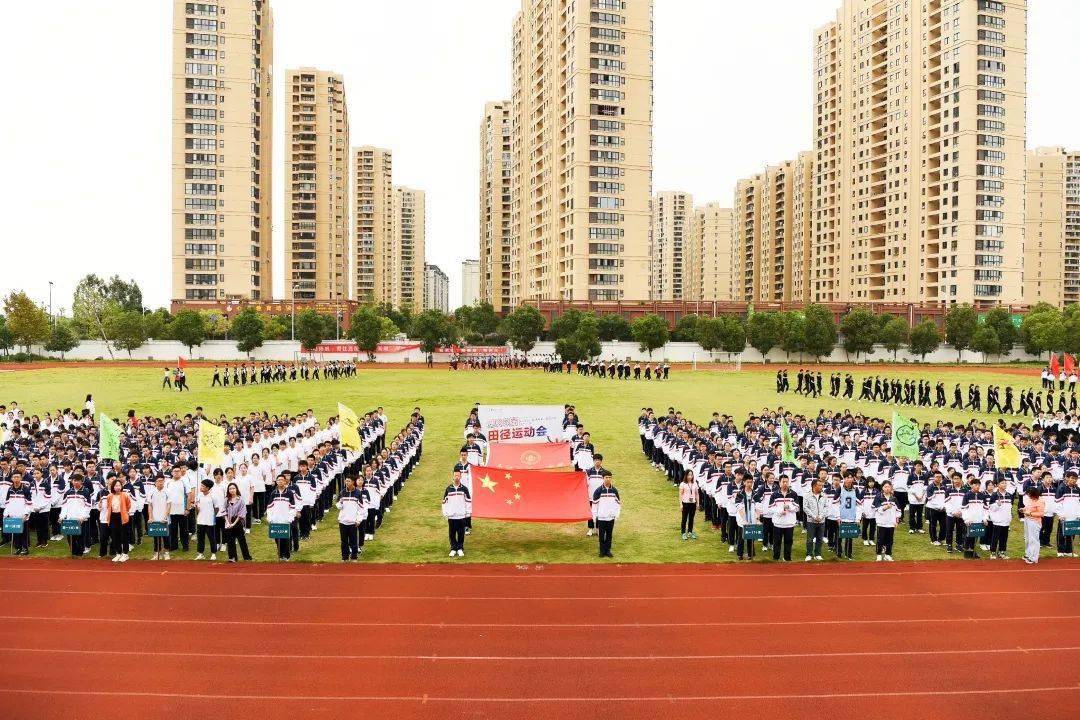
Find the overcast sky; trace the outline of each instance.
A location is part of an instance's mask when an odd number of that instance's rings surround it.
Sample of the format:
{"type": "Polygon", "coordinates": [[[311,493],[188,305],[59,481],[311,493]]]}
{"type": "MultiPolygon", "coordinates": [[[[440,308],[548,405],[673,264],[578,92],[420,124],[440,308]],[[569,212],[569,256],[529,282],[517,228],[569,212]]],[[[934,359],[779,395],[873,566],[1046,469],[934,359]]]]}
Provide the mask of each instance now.
{"type": "MultiPolygon", "coordinates": [[[[0,66],[15,72],[0,113],[0,295],[19,287],[44,304],[53,280],[55,308],[69,308],[74,283],[87,272],[137,279],[149,307],[165,305],[170,298],[170,244],[171,0],[57,0],[4,4],[7,33],[0,47],[0,66]]],[[[272,0],[275,16],[275,294],[282,289],[282,116],[280,85],[285,67],[316,66],[345,75],[353,145],[371,144],[393,148],[395,182],[427,190],[427,258],[451,276],[451,307],[460,303],[460,260],[477,256],[478,126],[484,102],[508,97],[510,31],[519,0],[272,0]]],[[[655,190],[690,190],[696,202],[719,201],[730,205],[735,180],[811,147],[811,36],[814,28],[832,19],[841,0],[777,0],[743,3],[720,0],[655,0],[655,190]]],[[[1075,0],[1029,0],[1029,144],[1080,147],[1080,57],[1074,37],[1080,22],[1080,3],[1075,0]]]]}

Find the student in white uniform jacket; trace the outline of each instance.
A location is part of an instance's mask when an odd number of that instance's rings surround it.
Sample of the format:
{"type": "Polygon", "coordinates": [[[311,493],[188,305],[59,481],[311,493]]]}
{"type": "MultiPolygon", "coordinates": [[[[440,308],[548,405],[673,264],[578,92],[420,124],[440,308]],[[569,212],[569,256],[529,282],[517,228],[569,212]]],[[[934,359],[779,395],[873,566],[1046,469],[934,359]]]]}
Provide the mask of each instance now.
{"type": "Polygon", "coordinates": [[[611,475],[604,476],[603,484],[592,495],[592,510],[599,537],[599,556],[612,558],[611,549],[614,525],[621,513],[621,497],[618,490],[613,486],[611,475]]]}
{"type": "Polygon", "coordinates": [[[461,482],[461,471],[454,471],[452,483],[446,487],[442,501],[442,514],[448,521],[448,528],[451,557],[464,555],[465,524],[465,518],[471,516],[471,495],[468,490],[461,482]]]}

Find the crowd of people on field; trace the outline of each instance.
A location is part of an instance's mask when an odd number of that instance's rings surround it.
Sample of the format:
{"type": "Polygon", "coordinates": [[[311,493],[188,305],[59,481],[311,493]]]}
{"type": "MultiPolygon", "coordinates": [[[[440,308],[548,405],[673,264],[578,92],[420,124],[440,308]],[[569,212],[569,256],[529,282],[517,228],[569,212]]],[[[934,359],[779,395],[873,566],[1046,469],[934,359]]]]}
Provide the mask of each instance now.
{"type": "Polygon", "coordinates": [[[471,355],[459,354],[452,355],[449,362],[449,369],[454,370],[483,370],[506,369],[518,369],[530,366],[524,353],[509,353],[505,354],[471,355]]]}
{"type": "MultiPolygon", "coordinates": [[[[965,390],[960,383],[954,383],[949,402],[946,385],[942,380],[935,383],[925,379],[867,376],[860,381],[858,396],[855,397],[855,380],[851,373],[830,372],[828,393],[830,397],[843,399],[958,410],[984,411],[984,388],[978,384],[968,383],[965,390]]],[[[1076,374],[1066,377],[1063,373],[1056,394],[1053,381],[1047,385],[1044,381],[1045,399],[1042,390],[1023,388],[1018,392],[1011,386],[989,385],[985,387],[985,412],[1006,415],[1019,415],[1039,417],[1058,414],[1077,414],[1076,374]]],[[[790,391],[809,397],[820,397],[824,391],[822,372],[799,369],[793,390],[787,368],[776,373],[776,392],[781,395],[790,391]]]]}
{"type": "Polygon", "coordinates": [[[253,412],[244,417],[216,417],[212,423],[225,429],[224,459],[214,464],[199,462],[199,423],[208,421],[201,408],[182,416],[138,417],[131,410],[122,426],[118,458],[101,458],[101,434],[95,423],[91,397],[79,413],[70,409],[28,415],[15,403],[0,408],[0,518],[21,526],[18,532],[5,532],[0,544],[12,544],[13,554],[29,555],[31,531],[38,549],[65,540],[73,557],[93,553],[124,563],[133,547],[153,541],[153,560],[165,560],[196,545],[195,559],[217,559],[217,553],[227,547],[229,561],[251,558],[247,540],[253,525],[285,526],[275,538],[279,560],[288,560],[317,527],[336,503],[343,559],[356,559],[365,538],[371,541],[421,453],[423,421],[417,410],[402,431],[387,442],[385,432],[387,419],[381,408],[366,413],[359,421],[360,448],[344,449],[337,417],[322,427],[311,410],[295,416],[253,412]]]}
{"type": "Polygon", "coordinates": [[[576,362],[564,361],[557,353],[531,357],[529,366],[542,369],[550,373],[562,373],[621,380],[668,380],[671,369],[668,363],[632,362],[628,360],[604,359],[584,360],[576,362]]]}
{"type": "Polygon", "coordinates": [[[692,534],[694,513],[701,511],[739,559],[753,559],[756,539],[777,560],[791,561],[794,527],[801,526],[806,536],[806,561],[821,560],[824,545],[839,557],[852,559],[855,540],[875,548],[876,560],[892,560],[895,531],[906,522],[909,535],[929,534],[930,544],[977,559],[980,548],[994,558],[1006,558],[1009,530],[1015,515],[1023,523],[1026,563],[1038,562],[1040,547],[1055,547],[1058,556],[1075,557],[1073,533],[1080,529],[1080,444],[1072,440],[1060,447],[1037,430],[1018,423],[1007,428],[1021,456],[1019,468],[998,468],[992,428],[981,423],[954,424],[942,421],[921,426],[917,460],[892,455],[890,425],[885,420],[848,412],[821,411],[811,418],[780,409],[751,415],[739,425],[734,417],[715,413],[706,426],[696,424],[671,407],[661,417],[644,407],[638,421],[642,450],[651,463],[679,487],[685,537],[687,517],[692,534]],[[788,427],[792,453],[784,461],[784,425],[788,427]]]}
{"type": "Polygon", "coordinates": [[[327,361],[323,362],[302,360],[294,363],[270,362],[225,364],[221,367],[214,365],[210,387],[240,386],[301,381],[313,381],[355,377],[358,372],[354,361],[327,361]]]}

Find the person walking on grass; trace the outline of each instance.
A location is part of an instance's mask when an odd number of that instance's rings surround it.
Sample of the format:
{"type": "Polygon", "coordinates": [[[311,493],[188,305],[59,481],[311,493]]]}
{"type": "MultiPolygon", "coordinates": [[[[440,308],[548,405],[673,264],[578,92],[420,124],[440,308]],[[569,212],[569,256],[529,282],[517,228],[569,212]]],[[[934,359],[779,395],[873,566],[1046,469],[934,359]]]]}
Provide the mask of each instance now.
{"type": "Polygon", "coordinates": [[[1023,524],[1025,544],[1024,561],[1028,564],[1038,564],[1039,556],[1041,545],[1040,536],[1046,508],[1045,500],[1041,497],[1042,493],[1039,487],[1033,486],[1026,491],[1020,511],[1023,519],[1023,524]]]}
{"type": "Polygon", "coordinates": [[[699,497],[699,491],[694,479],[693,471],[686,470],[679,488],[679,496],[681,504],[681,540],[698,539],[694,530],[694,523],[699,497]]]}

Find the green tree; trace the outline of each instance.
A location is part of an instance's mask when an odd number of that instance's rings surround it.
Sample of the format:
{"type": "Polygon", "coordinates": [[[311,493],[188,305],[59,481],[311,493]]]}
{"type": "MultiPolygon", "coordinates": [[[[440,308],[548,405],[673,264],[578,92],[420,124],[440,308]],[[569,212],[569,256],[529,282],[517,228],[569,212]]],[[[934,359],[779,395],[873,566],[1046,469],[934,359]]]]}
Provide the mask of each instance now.
{"type": "Polygon", "coordinates": [[[141,311],[122,309],[110,317],[107,324],[109,333],[113,340],[113,344],[118,348],[127,351],[130,359],[133,350],[142,346],[146,340],[144,317],[141,311]]]}
{"type": "Polygon", "coordinates": [[[895,362],[897,356],[898,350],[908,344],[910,340],[911,329],[907,321],[901,318],[894,317],[885,324],[880,330],[878,336],[878,341],[887,349],[893,353],[895,362]]]}
{"type": "Polygon", "coordinates": [[[458,329],[448,316],[436,310],[426,310],[413,318],[410,337],[420,342],[422,351],[429,356],[441,346],[448,346],[454,344],[458,338],[458,329]]]}
{"type": "Polygon", "coordinates": [[[729,316],[722,316],[716,319],[719,320],[721,328],[720,337],[720,348],[727,353],[744,353],[747,341],[746,332],[741,322],[737,317],[729,316]]]}
{"type": "Polygon", "coordinates": [[[909,349],[912,354],[920,356],[921,361],[925,361],[926,355],[937,350],[941,342],[941,337],[937,327],[933,320],[925,320],[913,328],[910,334],[909,349]]]}
{"type": "Polygon", "coordinates": [[[1046,303],[1038,303],[1027,311],[1022,321],[1019,333],[1019,338],[1027,352],[1037,355],[1052,351],[1058,351],[1065,347],[1067,328],[1061,311],[1057,308],[1046,303]]]}
{"type": "Polygon", "coordinates": [[[1019,332],[1013,322],[1012,314],[1007,308],[996,307],[987,312],[983,321],[984,325],[993,329],[1000,343],[1000,349],[996,354],[1008,354],[1013,350],[1019,338],[1019,332]]]}
{"type": "Polygon", "coordinates": [[[858,358],[860,354],[871,351],[877,339],[878,329],[878,323],[872,312],[862,308],[855,308],[842,317],[840,324],[840,333],[843,337],[842,345],[846,353],[853,354],[858,358]]]}
{"type": "Polygon", "coordinates": [[[500,332],[507,337],[514,348],[521,352],[527,352],[531,350],[542,333],[544,328],[544,320],[537,308],[527,305],[522,305],[517,308],[504,319],[500,326],[500,332]]]}
{"type": "Polygon", "coordinates": [[[291,317],[283,315],[262,316],[264,323],[264,335],[267,340],[285,340],[291,335],[291,317]]]}
{"type": "Polygon", "coordinates": [[[604,341],[627,341],[632,339],[630,324],[622,315],[615,313],[610,313],[601,316],[598,320],[598,331],[600,339],[604,341]]]}
{"type": "Polygon", "coordinates": [[[651,359],[653,351],[665,345],[669,339],[669,332],[666,322],[656,314],[649,314],[635,320],[631,325],[631,332],[633,339],[638,343],[640,351],[647,351],[651,359]]]}
{"type": "Polygon", "coordinates": [[[223,339],[227,338],[230,325],[228,320],[223,313],[208,310],[198,311],[203,316],[207,337],[211,339],[223,339]]]}
{"type": "Polygon", "coordinates": [[[803,313],[805,320],[805,352],[813,356],[817,361],[833,352],[837,341],[837,329],[831,312],[825,307],[815,304],[806,305],[803,313]]]}
{"type": "Polygon", "coordinates": [[[119,306],[122,310],[143,313],[143,296],[139,286],[134,280],[124,281],[117,275],[115,275],[103,284],[105,295],[119,306]]]}
{"type": "Polygon", "coordinates": [[[168,326],[172,319],[171,315],[167,309],[163,308],[159,308],[151,312],[147,312],[144,316],[144,324],[146,332],[148,338],[160,340],[167,339],[168,326]]]}
{"type": "Polygon", "coordinates": [[[794,353],[798,353],[801,361],[801,357],[807,346],[806,325],[804,316],[798,311],[781,313],[782,331],[780,346],[789,356],[794,353]]]}
{"type": "Polygon", "coordinates": [[[65,358],[65,354],[76,347],[79,343],[78,338],[69,321],[60,318],[55,324],[45,347],[48,352],[59,352],[62,360],[65,358]]]}
{"type": "Polygon", "coordinates": [[[696,328],[701,319],[698,315],[693,314],[689,314],[681,317],[678,321],[671,335],[671,339],[678,342],[693,342],[697,336],[696,328]]]}
{"type": "Polygon", "coordinates": [[[962,354],[963,350],[969,348],[978,325],[978,317],[973,307],[967,303],[952,306],[947,312],[945,318],[945,338],[948,343],[958,354],[958,361],[962,354]]]}
{"type": "Polygon", "coordinates": [[[556,351],[564,361],[578,362],[599,355],[601,350],[598,332],[598,320],[593,314],[584,314],[574,331],[568,335],[556,341],[556,351]]]}
{"type": "Polygon", "coordinates": [[[80,333],[83,337],[100,339],[105,345],[108,353],[113,358],[111,339],[107,331],[107,324],[110,317],[121,311],[121,305],[109,292],[107,283],[94,274],[88,274],[78,284],[74,292],[72,307],[72,316],[80,333]]]}
{"type": "Polygon", "coordinates": [[[581,311],[574,308],[571,308],[552,320],[549,330],[549,336],[553,339],[559,339],[567,336],[574,332],[581,320],[586,314],[581,311]]]}
{"type": "Polygon", "coordinates": [[[988,360],[989,356],[994,355],[1000,355],[1002,347],[1001,343],[994,328],[985,324],[978,328],[975,332],[971,342],[971,348],[976,351],[984,354],[984,360],[988,360]]]}
{"type": "Polygon", "coordinates": [[[765,358],[770,350],[779,345],[782,341],[784,328],[781,316],[775,312],[767,311],[750,314],[746,323],[746,334],[749,344],[759,352],[765,358]]]}
{"type": "Polygon", "coordinates": [[[172,338],[184,344],[188,349],[190,355],[193,348],[200,345],[206,340],[207,334],[206,319],[200,312],[189,310],[185,310],[176,314],[168,330],[172,338]]]}
{"type": "Polygon", "coordinates": [[[48,339],[50,332],[50,325],[47,313],[35,303],[23,291],[12,291],[4,301],[4,311],[7,327],[14,341],[24,347],[29,354],[32,345],[41,343],[48,339]]]}
{"type": "Polygon", "coordinates": [[[232,318],[231,325],[231,332],[239,351],[248,354],[262,346],[265,340],[265,323],[262,317],[252,307],[247,307],[232,318]]]}
{"type": "Polygon", "coordinates": [[[485,337],[496,333],[499,325],[499,318],[491,304],[487,302],[482,302],[472,307],[470,315],[470,329],[475,332],[485,337]]]}
{"type": "Polygon", "coordinates": [[[393,323],[389,319],[378,315],[373,308],[364,307],[357,311],[351,318],[349,332],[349,337],[357,343],[358,349],[367,353],[369,360],[373,360],[376,349],[383,338],[383,321],[393,323]]]}
{"type": "Polygon", "coordinates": [[[405,306],[399,310],[388,303],[383,303],[377,307],[378,314],[388,318],[404,333],[410,334],[413,317],[411,306],[405,306]]]}
{"type": "Polygon", "coordinates": [[[0,350],[6,355],[10,349],[14,348],[14,339],[10,330],[7,326],[5,317],[0,314],[0,350]]]}
{"type": "Polygon", "coordinates": [[[315,347],[323,342],[327,338],[326,326],[321,315],[311,308],[300,311],[297,315],[295,329],[296,339],[300,341],[302,350],[312,351],[315,347]]]}

